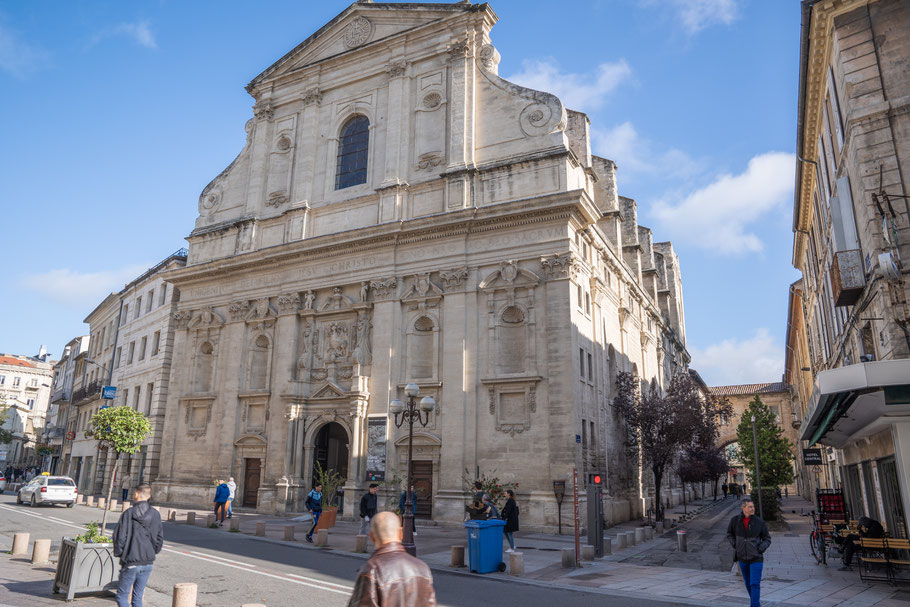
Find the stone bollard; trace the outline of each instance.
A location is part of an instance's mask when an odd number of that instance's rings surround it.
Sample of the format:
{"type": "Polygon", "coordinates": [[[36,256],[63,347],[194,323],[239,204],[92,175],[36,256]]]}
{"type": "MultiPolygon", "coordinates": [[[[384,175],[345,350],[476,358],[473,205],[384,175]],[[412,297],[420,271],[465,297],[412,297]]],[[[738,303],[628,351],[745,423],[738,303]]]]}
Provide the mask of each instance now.
{"type": "Polygon", "coordinates": [[[169,510],[167,520],[170,522],[176,522],[176,518],[177,514],[176,510],[169,510]]]}
{"type": "Polygon", "coordinates": [[[581,545],[581,553],[580,557],[582,561],[593,561],[595,558],[595,547],[592,545],[581,545]]]}
{"type": "Polygon", "coordinates": [[[263,522],[257,522],[255,528],[255,535],[258,536],[263,536],[264,538],[266,531],[266,524],[263,522]]]}
{"type": "Polygon", "coordinates": [[[636,544],[642,544],[645,540],[645,528],[639,527],[634,530],[634,535],[636,544]]]}
{"type": "Polygon", "coordinates": [[[328,547],[328,529],[318,529],[317,534],[316,545],[320,547],[328,547]]]}
{"type": "Polygon", "coordinates": [[[465,567],[465,545],[452,545],[451,548],[451,567],[465,567]]]}
{"type": "Polygon", "coordinates": [[[113,511],[117,510],[119,506],[119,502],[115,499],[111,499],[110,502],[110,510],[113,511]]]}
{"type": "Polygon", "coordinates": [[[513,552],[509,554],[509,574],[515,576],[519,576],[524,575],[524,568],[523,553],[519,552],[513,552]]]}
{"type": "Polygon", "coordinates": [[[179,583],[174,585],[173,590],[172,607],[196,607],[197,585],[193,583],[179,583]]]}
{"type": "Polygon", "coordinates": [[[91,495],[85,497],[86,501],[85,503],[87,507],[94,507],[95,505],[95,497],[91,495]]]}
{"type": "Polygon", "coordinates": [[[575,568],[576,566],[575,556],[574,549],[561,549],[561,560],[563,568],[575,568]]]}
{"type": "Polygon", "coordinates": [[[195,525],[196,512],[187,512],[186,517],[186,524],[189,525],[195,525]]]}
{"type": "Polygon", "coordinates": [[[124,511],[125,511],[131,507],[131,502],[129,501],[123,501],[122,503],[121,510],[124,511]]]}
{"type": "Polygon", "coordinates": [[[650,526],[648,526],[644,528],[645,536],[645,540],[648,541],[652,540],[654,537],[654,528],[650,526]]]}
{"type": "Polygon", "coordinates": [[[104,497],[99,497],[97,501],[97,508],[102,510],[105,509],[106,505],[106,498],[104,497]]]}
{"type": "Polygon", "coordinates": [[[367,553],[367,544],[368,536],[359,534],[355,536],[355,542],[354,553],[367,553]]]}
{"type": "Polygon", "coordinates": [[[77,494],[76,500],[75,501],[76,505],[83,505],[85,501],[85,496],[82,494],[77,494]]]}
{"type": "Polygon", "coordinates": [[[687,532],[684,530],[677,530],[678,550],[681,552],[687,552],[687,532]]]}
{"type": "Polygon", "coordinates": [[[604,555],[611,555],[613,551],[613,539],[605,537],[603,541],[604,551],[604,555]]]}
{"type": "Polygon", "coordinates": [[[625,531],[627,546],[632,547],[636,545],[636,533],[633,531],[625,531]]]}
{"type": "Polygon", "coordinates": [[[239,518],[231,518],[230,521],[230,530],[233,531],[240,531],[240,522],[239,518]]]}
{"type": "Polygon", "coordinates": [[[664,529],[664,521],[660,521],[655,523],[655,527],[654,527],[656,535],[660,535],[663,533],[664,529]]]}
{"type": "Polygon", "coordinates": [[[12,555],[23,555],[27,554],[27,551],[30,537],[30,533],[15,533],[14,536],[11,552],[12,555]]]}
{"type": "Polygon", "coordinates": [[[616,535],[617,549],[619,550],[626,549],[627,545],[626,537],[624,533],[621,532],[616,535]]]}
{"type": "Polygon", "coordinates": [[[283,529],[284,533],[284,541],[294,541],[295,537],[295,525],[285,525],[283,529]]]}
{"type": "Polygon", "coordinates": [[[205,521],[205,525],[206,527],[210,527],[216,523],[216,518],[214,514],[207,514],[206,517],[205,521]]]}
{"type": "Polygon", "coordinates": [[[34,542],[31,560],[32,565],[39,564],[44,564],[49,561],[49,557],[51,545],[51,539],[38,539],[34,542]]]}

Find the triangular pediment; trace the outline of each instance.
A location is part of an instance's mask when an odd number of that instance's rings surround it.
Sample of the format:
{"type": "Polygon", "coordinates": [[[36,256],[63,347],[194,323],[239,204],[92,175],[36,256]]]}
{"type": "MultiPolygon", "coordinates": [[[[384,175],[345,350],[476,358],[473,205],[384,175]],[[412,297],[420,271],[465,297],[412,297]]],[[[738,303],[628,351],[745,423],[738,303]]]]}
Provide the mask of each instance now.
{"type": "Polygon", "coordinates": [[[456,14],[477,10],[475,5],[464,3],[451,4],[401,3],[390,4],[358,2],[351,5],[251,81],[246,90],[250,91],[265,80],[278,77],[323,60],[420,27],[456,14]]]}
{"type": "Polygon", "coordinates": [[[343,398],[347,396],[347,393],[339,385],[329,379],[324,385],[316,390],[310,398],[313,399],[332,399],[343,398]]]}

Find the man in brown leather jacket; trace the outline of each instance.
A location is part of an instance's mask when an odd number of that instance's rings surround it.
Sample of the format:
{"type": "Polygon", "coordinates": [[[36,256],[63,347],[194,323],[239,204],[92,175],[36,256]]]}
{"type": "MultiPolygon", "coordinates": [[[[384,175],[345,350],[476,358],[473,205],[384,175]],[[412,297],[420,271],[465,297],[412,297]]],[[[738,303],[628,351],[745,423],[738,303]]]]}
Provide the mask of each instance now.
{"type": "Polygon", "coordinates": [[[360,570],[348,607],[433,607],[437,605],[430,569],[423,561],[409,555],[401,544],[402,536],[402,528],[398,516],[391,512],[381,512],[372,519],[369,535],[377,549],[360,570]]]}

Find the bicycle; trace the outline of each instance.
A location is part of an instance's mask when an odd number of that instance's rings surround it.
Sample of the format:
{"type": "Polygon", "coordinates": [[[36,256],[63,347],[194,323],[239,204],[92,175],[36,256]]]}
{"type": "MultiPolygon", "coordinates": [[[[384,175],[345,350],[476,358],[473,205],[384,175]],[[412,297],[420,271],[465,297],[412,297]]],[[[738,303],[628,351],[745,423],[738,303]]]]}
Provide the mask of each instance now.
{"type": "Polygon", "coordinates": [[[827,565],[827,544],[824,531],[821,528],[821,521],[816,512],[812,510],[811,514],[813,521],[813,529],[809,536],[810,542],[810,546],[812,553],[818,564],[827,565]]]}

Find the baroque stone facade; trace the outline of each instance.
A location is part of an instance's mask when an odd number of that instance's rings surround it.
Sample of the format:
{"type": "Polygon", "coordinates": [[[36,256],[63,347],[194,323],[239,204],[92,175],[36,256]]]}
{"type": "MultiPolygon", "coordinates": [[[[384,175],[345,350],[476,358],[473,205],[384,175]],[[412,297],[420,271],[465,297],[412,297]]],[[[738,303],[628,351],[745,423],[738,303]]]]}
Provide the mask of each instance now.
{"type": "Polygon", "coordinates": [[[388,406],[411,380],[437,401],[427,426],[415,428],[413,468],[419,495],[418,515],[453,522],[463,519],[463,477],[496,470],[502,481],[519,483],[523,526],[552,529],[558,520],[552,482],[599,472],[607,478],[607,517],[617,521],[641,514],[650,504],[650,483],[623,451],[621,422],[610,407],[616,373],[626,370],[660,386],[688,366],[679,264],[670,242],[653,242],[651,231],[637,223],[637,202],[617,195],[615,163],[591,154],[588,117],[566,109],[556,96],[520,87],[497,76],[498,53],[489,36],[497,18],[489,5],[355,3],[257,77],[246,87],[255,100],[245,146],[236,160],[201,192],[197,223],[189,238],[188,265],[166,275],[182,293],[175,316],[174,357],[155,498],[163,502],[210,504],[212,478],[232,475],[238,480],[238,503],[266,511],[301,511],[317,461],[345,474],[345,503],[353,505],[369,478],[406,475],[407,432],[396,429],[388,406]]]}

